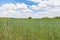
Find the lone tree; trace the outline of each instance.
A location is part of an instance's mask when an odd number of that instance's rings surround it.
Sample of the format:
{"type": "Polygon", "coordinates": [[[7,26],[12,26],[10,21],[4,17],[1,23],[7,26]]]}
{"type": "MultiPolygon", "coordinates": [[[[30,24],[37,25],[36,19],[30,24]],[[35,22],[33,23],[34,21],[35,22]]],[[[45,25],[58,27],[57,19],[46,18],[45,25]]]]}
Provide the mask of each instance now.
{"type": "Polygon", "coordinates": [[[32,19],[32,17],[28,17],[28,19],[32,19]]]}

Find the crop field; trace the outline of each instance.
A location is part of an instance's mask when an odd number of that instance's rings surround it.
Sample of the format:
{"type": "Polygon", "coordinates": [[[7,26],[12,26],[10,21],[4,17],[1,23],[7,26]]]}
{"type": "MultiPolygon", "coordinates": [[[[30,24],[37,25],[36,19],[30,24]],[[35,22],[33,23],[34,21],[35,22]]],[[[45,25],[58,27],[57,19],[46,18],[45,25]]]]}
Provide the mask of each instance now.
{"type": "Polygon", "coordinates": [[[60,19],[27,19],[23,18],[25,19],[19,18],[0,18],[0,40],[60,40],[60,19]]]}

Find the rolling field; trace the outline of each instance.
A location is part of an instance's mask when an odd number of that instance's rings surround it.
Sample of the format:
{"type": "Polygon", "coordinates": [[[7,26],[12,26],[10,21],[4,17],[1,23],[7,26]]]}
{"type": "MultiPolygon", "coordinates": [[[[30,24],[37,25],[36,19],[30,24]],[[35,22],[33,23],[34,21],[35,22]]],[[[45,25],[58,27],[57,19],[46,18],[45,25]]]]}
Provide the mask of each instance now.
{"type": "Polygon", "coordinates": [[[60,19],[21,19],[7,18],[0,18],[0,40],[60,40],[60,19]]]}

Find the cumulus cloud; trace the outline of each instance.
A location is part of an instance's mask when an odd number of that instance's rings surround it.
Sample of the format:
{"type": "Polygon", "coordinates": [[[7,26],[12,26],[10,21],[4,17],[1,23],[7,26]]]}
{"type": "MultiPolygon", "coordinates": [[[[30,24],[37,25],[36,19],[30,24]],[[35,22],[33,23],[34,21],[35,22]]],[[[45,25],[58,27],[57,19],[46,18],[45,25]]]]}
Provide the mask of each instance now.
{"type": "Polygon", "coordinates": [[[5,4],[1,6],[0,7],[0,16],[3,17],[27,17],[27,14],[28,16],[31,11],[32,13],[32,10],[28,9],[27,5],[23,3],[19,4],[20,3],[15,4],[11,3],[7,4],[9,3],[5,4]]]}
{"type": "Polygon", "coordinates": [[[39,4],[38,5],[34,5],[30,6],[32,9],[36,10],[40,10],[42,8],[46,9],[47,7],[47,5],[52,5],[53,4],[52,0],[30,0],[28,1],[38,2],[39,4]]]}
{"type": "MultiPolygon", "coordinates": [[[[29,0],[34,2],[38,2],[39,4],[38,5],[32,5],[31,8],[35,10],[39,10],[42,9],[46,11],[42,13],[43,14],[42,16],[48,16],[48,17],[60,16],[60,0],[29,0]]],[[[39,12],[40,13],[40,12],[39,12]]],[[[41,14],[40,14],[41,15],[41,14]]]]}
{"type": "Polygon", "coordinates": [[[31,1],[36,2],[40,2],[42,0],[28,0],[31,1]]]}
{"type": "Polygon", "coordinates": [[[15,3],[17,4],[10,3],[2,4],[4,5],[0,6],[0,17],[11,17],[22,18],[26,18],[31,16],[31,17],[35,18],[46,17],[46,16],[49,17],[60,16],[60,5],[54,5],[56,4],[60,4],[55,1],[57,0],[55,0],[53,5],[53,1],[51,0],[47,2],[48,1],[35,0],[29,0],[31,1],[38,2],[40,4],[29,6],[28,8],[28,5],[24,3],[15,3]]]}
{"type": "MultiPolygon", "coordinates": [[[[0,5],[0,17],[14,17],[18,18],[16,17],[20,18],[18,17],[25,18],[26,18],[30,16],[35,18],[36,17],[42,17],[44,15],[40,15],[43,13],[41,13],[37,10],[35,10],[39,12],[35,12],[34,10],[36,9],[33,10],[28,8],[28,5],[27,5],[23,3],[19,4],[20,3],[15,4],[11,3],[7,4],[9,3],[5,4],[4,3],[1,7],[0,5]]],[[[33,8],[32,6],[31,8],[33,8]]],[[[41,10],[40,9],[40,11],[41,11],[41,10]]]]}

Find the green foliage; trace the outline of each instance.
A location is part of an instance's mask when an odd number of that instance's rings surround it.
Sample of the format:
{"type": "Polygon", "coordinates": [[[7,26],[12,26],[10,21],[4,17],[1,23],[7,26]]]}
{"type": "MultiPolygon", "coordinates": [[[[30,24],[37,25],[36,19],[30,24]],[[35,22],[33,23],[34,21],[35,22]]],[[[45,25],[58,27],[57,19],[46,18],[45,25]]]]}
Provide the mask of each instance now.
{"type": "Polygon", "coordinates": [[[56,16],[56,17],[53,18],[55,19],[60,19],[60,16],[56,16]]]}
{"type": "Polygon", "coordinates": [[[31,19],[31,21],[28,19],[17,19],[11,18],[13,19],[9,18],[1,18],[0,21],[0,40],[60,40],[60,19],[58,20],[59,19],[54,20],[56,19],[31,19]]]}
{"type": "Polygon", "coordinates": [[[48,17],[44,17],[41,19],[51,19],[48,17]]]}
{"type": "Polygon", "coordinates": [[[28,17],[28,19],[32,19],[32,17],[28,17]]]}

